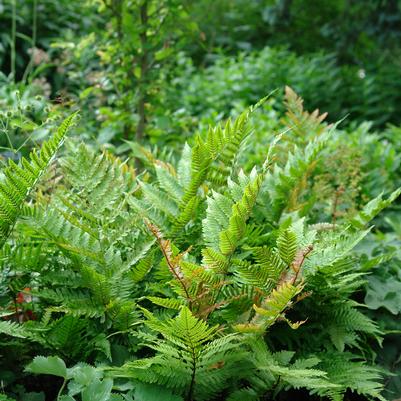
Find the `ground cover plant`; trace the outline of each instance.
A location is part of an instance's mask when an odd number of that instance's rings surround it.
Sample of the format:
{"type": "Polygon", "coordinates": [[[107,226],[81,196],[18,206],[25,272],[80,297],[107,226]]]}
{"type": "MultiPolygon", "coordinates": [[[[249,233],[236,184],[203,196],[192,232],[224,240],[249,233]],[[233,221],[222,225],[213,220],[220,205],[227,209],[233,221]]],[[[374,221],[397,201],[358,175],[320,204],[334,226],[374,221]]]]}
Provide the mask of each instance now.
{"type": "MultiPolygon", "coordinates": [[[[349,392],[381,400],[386,372],[377,365],[371,346],[382,341],[384,332],[367,314],[360,295],[369,272],[389,257],[386,252],[366,256],[354,250],[370,232],[370,221],[399,195],[400,189],[342,213],[323,213],[311,187],[325,164],[324,151],[332,145],[336,127],[324,124],[318,113],[307,114],[295,93],[287,88],[288,119],[304,116],[297,129],[309,127],[309,137],[296,145],[297,133],[289,130],[270,136],[270,146],[260,147],[260,163],[254,167],[238,164],[251,153],[243,143],[251,138],[249,120],[260,104],[243,112],[236,120],[213,128],[183,147],[180,157],[168,156],[163,161],[142,148],[144,169],[138,174],[130,160],[122,161],[106,151],[99,153],[71,138],[58,165],[48,165],[75,116],[69,117],[39,154],[33,153],[18,166],[11,160],[2,184],[2,301],[4,318],[1,323],[3,356],[1,369],[8,399],[95,400],[100,396],[105,400],[154,400],[157,396],[172,400],[265,399],[292,389],[305,389],[312,395],[340,401],[349,392]],[[54,375],[60,380],[33,378],[33,374],[54,375]],[[31,191],[45,167],[49,174],[31,191]]],[[[337,207],[341,211],[342,197],[337,197],[337,207]]]]}

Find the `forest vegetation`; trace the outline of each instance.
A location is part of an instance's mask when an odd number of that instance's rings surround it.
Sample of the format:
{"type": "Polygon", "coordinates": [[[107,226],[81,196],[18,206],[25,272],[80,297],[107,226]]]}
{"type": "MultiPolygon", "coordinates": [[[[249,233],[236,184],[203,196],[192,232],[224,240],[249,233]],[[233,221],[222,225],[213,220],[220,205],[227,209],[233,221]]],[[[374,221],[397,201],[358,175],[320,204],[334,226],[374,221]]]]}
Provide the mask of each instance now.
{"type": "Polygon", "coordinates": [[[401,400],[401,1],[389,0],[0,0],[0,401],[226,401],[309,400],[316,401],[401,400]]]}

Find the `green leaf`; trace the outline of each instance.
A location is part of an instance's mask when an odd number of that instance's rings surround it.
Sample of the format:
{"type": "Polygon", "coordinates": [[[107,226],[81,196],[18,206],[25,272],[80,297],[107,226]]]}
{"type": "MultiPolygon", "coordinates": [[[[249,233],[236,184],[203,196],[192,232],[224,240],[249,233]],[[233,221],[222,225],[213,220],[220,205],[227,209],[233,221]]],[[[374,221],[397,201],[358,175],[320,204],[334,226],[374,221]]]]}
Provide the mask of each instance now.
{"type": "Polygon", "coordinates": [[[73,377],[76,382],[84,386],[87,386],[93,382],[100,379],[101,375],[99,371],[94,367],[89,365],[84,365],[82,366],[76,366],[73,368],[69,370],[69,376],[73,377]]]}
{"type": "Polygon", "coordinates": [[[65,364],[63,360],[58,357],[54,356],[46,357],[42,356],[38,356],[26,367],[26,371],[37,374],[45,374],[52,375],[60,377],[67,378],[67,369],[65,364]]]}
{"type": "Polygon", "coordinates": [[[104,381],[96,380],[89,385],[82,393],[82,401],[108,401],[110,396],[113,385],[113,380],[109,379],[105,379],[104,381]]]}
{"type": "Polygon", "coordinates": [[[389,274],[389,277],[383,278],[374,276],[369,278],[369,285],[366,292],[365,302],[369,308],[375,310],[381,307],[385,308],[395,315],[399,314],[401,311],[401,282],[395,277],[389,274]]]}
{"type": "Polygon", "coordinates": [[[170,56],[174,51],[175,50],[171,47],[167,47],[160,50],[155,53],[155,59],[158,61],[160,61],[170,56]]]}

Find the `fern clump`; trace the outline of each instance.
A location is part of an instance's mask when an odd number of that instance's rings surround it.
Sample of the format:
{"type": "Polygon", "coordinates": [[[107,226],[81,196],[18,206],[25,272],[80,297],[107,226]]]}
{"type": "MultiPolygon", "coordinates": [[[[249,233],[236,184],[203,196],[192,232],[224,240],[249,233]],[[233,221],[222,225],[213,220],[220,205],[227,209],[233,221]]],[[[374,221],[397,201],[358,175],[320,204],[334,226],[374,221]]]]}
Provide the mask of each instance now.
{"type": "MultiPolygon", "coordinates": [[[[12,319],[0,321],[0,331],[6,335],[3,345],[12,349],[15,341],[41,354],[27,368],[30,373],[59,375],[63,381],[58,400],[84,399],[95,391],[104,391],[104,400],[152,400],[159,393],[167,400],[181,401],[224,400],[261,400],[291,389],[304,389],[312,394],[338,401],[349,391],[381,400],[383,372],[367,356],[372,341],[382,342],[383,332],[364,312],[358,295],[365,284],[368,270],[356,251],[371,229],[370,221],[399,196],[399,189],[387,197],[379,196],[362,207],[358,204],[346,213],[327,213],[319,209],[323,198],[315,196],[316,182],[324,170],[324,154],[333,145],[337,128],[324,123],[324,114],[306,112],[296,94],[287,88],[287,112],[282,121],[288,126],[281,133],[269,137],[269,146],[251,159],[261,161],[256,165],[242,164],[250,154],[245,142],[252,133],[251,116],[259,111],[254,106],[236,118],[195,137],[191,144],[185,144],[179,157],[169,156],[160,161],[152,152],[138,146],[145,169],[136,170],[134,160],[122,160],[104,150],[99,154],[86,145],[70,142],[65,156],[61,160],[55,187],[43,190],[24,212],[24,218],[17,224],[13,241],[8,241],[2,249],[2,271],[14,291],[5,291],[7,296],[19,296],[23,301],[13,309],[11,299],[6,313],[12,319]],[[9,265],[18,266],[12,277],[9,265]]],[[[16,205],[22,202],[25,191],[16,194],[16,205]]],[[[13,181],[9,178],[7,189],[14,193],[13,181]]],[[[12,214],[3,229],[8,234],[12,214]]],[[[51,159],[49,151],[44,148],[45,161],[51,159]]],[[[380,261],[374,258],[371,267],[380,261]]]]}

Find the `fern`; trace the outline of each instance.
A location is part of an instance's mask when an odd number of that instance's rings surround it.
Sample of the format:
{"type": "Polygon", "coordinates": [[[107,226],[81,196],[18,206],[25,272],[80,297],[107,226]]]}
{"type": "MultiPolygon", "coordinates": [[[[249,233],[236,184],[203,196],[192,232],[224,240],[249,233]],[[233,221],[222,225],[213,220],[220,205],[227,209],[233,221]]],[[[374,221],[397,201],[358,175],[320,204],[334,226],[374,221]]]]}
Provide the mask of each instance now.
{"type": "MultiPolygon", "coordinates": [[[[263,333],[268,328],[275,323],[277,319],[284,318],[283,312],[291,306],[291,302],[294,297],[301,292],[303,286],[295,286],[289,283],[286,283],[273,290],[270,296],[262,302],[261,306],[253,305],[256,314],[249,324],[240,324],[235,326],[235,329],[241,332],[248,332],[263,333]]],[[[295,323],[294,328],[299,327],[295,323]]]]}
{"type": "MultiPolygon", "coordinates": [[[[384,372],[376,367],[369,366],[362,361],[358,361],[351,353],[341,352],[343,353],[329,353],[324,356],[319,366],[326,371],[330,381],[340,387],[337,391],[337,397],[331,397],[335,400],[342,400],[346,389],[350,389],[353,392],[384,401],[386,400],[381,394],[383,387],[382,380],[384,372]],[[347,374],[347,372],[352,372],[352,375],[347,374]]],[[[326,395],[326,391],[321,391],[320,395],[326,395]]]]}
{"type": "Polygon", "coordinates": [[[74,121],[76,114],[72,114],[71,116],[64,120],[57,132],[51,139],[43,143],[41,150],[38,152],[35,150],[31,152],[29,161],[23,157],[18,165],[9,158],[9,164],[3,171],[4,176],[0,184],[0,246],[3,246],[14,226],[26,199],[33,188],[47,169],[64,140],[68,130],[74,121]]]}
{"type": "Polygon", "coordinates": [[[28,333],[26,331],[23,326],[17,323],[9,321],[0,321],[0,333],[5,334],[9,336],[20,338],[24,338],[27,337],[28,333]]]}
{"type": "Polygon", "coordinates": [[[282,231],[278,237],[277,242],[278,252],[282,261],[289,265],[294,261],[298,247],[297,238],[296,234],[292,231],[288,229],[282,231]]]}
{"type": "Polygon", "coordinates": [[[303,99],[298,96],[290,87],[286,86],[285,89],[285,105],[287,110],[283,121],[286,126],[291,127],[291,129],[297,142],[305,142],[311,138],[309,137],[318,136],[324,133],[327,128],[325,124],[322,124],[327,117],[327,113],[319,114],[319,110],[316,110],[310,113],[303,108],[303,99]]]}
{"type": "Polygon", "coordinates": [[[265,193],[270,204],[270,210],[268,216],[272,221],[278,221],[286,208],[292,205],[290,203],[294,191],[299,191],[299,185],[303,185],[303,180],[307,177],[325,143],[325,137],[322,136],[309,143],[305,149],[296,148],[293,153],[289,154],[288,159],[284,167],[275,166],[273,173],[267,177],[265,193]]]}
{"type": "MultiPolygon", "coordinates": [[[[254,154],[248,163],[242,145],[251,132],[248,121],[254,108],[250,108],[233,121],[213,128],[184,147],[180,155],[167,151],[165,158],[138,146],[146,170],[137,175],[131,160],[123,161],[106,151],[98,154],[86,145],[70,143],[53,188],[41,192],[29,206],[18,206],[18,213],[24,217],[15,228],[15,242],[10,241],[1,249],[2,305],[4,315],[20,319],[20,324],[2,319],[0,331],[10,337],[3,343],[12,350],[42,350],[44,355],[57,354],[71,364],[80,360],[93,361],[97,366],[80,364],[66,370],[64,390],[58,399],[105,397],[105,401],[161,398],[174,401],[225,399],[230,401],[272,399],[280,392],[302,388],[315,395],[341,401],[346,391],[354,391],[366,396],[380,398],[382,375],[370,359],[372,338],[381,343],[383,333],[358,302],[369,269],[382,259],[379,255],[365,264],[356,250],[371,230],[364,228],[372,218],[399,195],[397,190],[387,199],[380,197],[370,203],[354,218],[343,218],[327,222],[325,213],[314,213],[320,207],[310,187],[318,174],[333,143],[321,114],[305,112],[300,98],[287,89],[288,112],[284,120],[290,127],[272,140],[265,156],[254,154]],[[355,369],[357,380],[342,374],[355,369]],[[256,158],[260,167],[249,168],[256,158]]],[[[35,362],[52,363],[53,359],[42,357],[35,362]]]]}
{"type": "Polygon", "coordinates": [[[272,353],[267,347],[263,340],[252,337],[247,341],[252,352],[251,357],[254,368],[254,375],[248,378],[249,383],[248,388],[238,390],[231,395],[228,399],[233,401],[242,399],[242,395],[247,400],[259,400],[266,394],[270,392],[275,383],[277,384],[276,391],[277,392],[283,389],[294,388],[306,388],[312,393],[321,391],[328,395],[332,395],[339,386],[331,382],[328,378],[326,372],[317,368],[320,361],[316,358],[310,358],[302,360],[297,360],[293,363],[290,363],[295,353],[287,352],[272,353]]]}
{"type": "Polygon", "coordinates": [[[146,336],[148,346],[156,351],[155,357],[145,360],[130,362],[117,369],[113,369],[113,374],[119,377],[130,377],[149,383],[157,382],[171,388],[178,394],[184,395],[188,401],[195,400],[206,400],[218,393],[225,387],[225,383],[238,367],[235,367],[238,361],[245,355],[238,351],[238,336],[234,334],[225,336],[217,339],[217,327],[210,327],[203,321],[195,318],[187,307],[182,307],[180,312],[176,318],[165,321],[161,321],[148,311],[143,311],[148,319],[146,323],[148,327],[163,335],[164,340],[160,341],[156,337],[146,336]],[[223,359],[224,363],[220,364],[223,359]]]}
{"type": "Polygon", "coordinates": [[[390,194],[390,195],[387,199],[383,200],[383,196],[382,194],[377,197],[373,199],[367,204],[365,206],[358,214],[351,218],[350,223],[355,227],[359,229],[363,229],[366,225],[368,223],[378,214],[385,208],[392,204],[399,196],[401,193],[401,188],[399,188],[390,194]]]}

